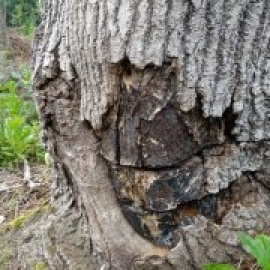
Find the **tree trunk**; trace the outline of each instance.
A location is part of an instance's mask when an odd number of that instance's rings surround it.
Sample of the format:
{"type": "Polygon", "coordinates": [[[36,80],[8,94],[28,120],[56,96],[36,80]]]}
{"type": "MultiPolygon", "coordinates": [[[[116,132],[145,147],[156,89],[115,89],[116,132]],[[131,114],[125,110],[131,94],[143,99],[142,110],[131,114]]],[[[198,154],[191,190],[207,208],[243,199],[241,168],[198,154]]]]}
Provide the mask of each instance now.
{"type": "Polygon", "coordinates": [[[4,2],[3,1],[5,0],[0,0],[0,51],[2,51],[6,50],[7,43],[6,30],[6,22],[4,2]]]}
{"type": "Polygon", "coordinates": [[[155,0],[102,0],[48,0],[45,9],[45,13],[37,34],[35,44],[35,60],[34,85],[43,125],[44,140],[55,160],[55,165],[59,178],[55,191],[56,197],[71,197],[86,213],[92,243],[90,255],[97,260],[92,269],[197,269],[206,262],[237,262],[246,256],[236,242],[239,231],[251,233],[270,232],[270,169],[270,117],[270,60],[269,56],[270,16],[270,2],[266,0],[251,1],[247,0],[155,0]]]}
{"type": "Polygon", "coordinates": [[[12,63],[7,59],[8,53],[8,40],[6,30],[6,18],[5,9],[4,0],[0,0],[0,83],[1,81],[5,81],[9,78],[12,67],[12,63]]]}

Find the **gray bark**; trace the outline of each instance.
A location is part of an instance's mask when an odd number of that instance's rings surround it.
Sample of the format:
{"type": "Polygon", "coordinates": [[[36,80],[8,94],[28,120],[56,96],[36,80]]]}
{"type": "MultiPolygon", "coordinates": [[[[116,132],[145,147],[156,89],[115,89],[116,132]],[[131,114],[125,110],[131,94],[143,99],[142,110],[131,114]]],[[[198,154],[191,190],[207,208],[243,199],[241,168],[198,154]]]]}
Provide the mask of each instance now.
{"type": "Polygon", "coordinates": [[[43,20],[36,37],[34,67],[34,85],[43,124],[44,140],[55,159],[56,171],[63,176],[56,184],[55,196],[76,202],[81,201],[87,217],[92,246],[90,256],[101,256],[92,269],[197,269],[204,263],[216,261],[235,262],[246,256],[236,242],[238,231],[254,232],[270,232],[269,177],[270,143],[269,103],[270,65],[269,57],[270,15],[270,4],[268,0],[249,1],[219,0],[192,1],[188,0],[139,0],[105,0],[101,1],[75,0],[49,0],[46,5],[43,20]]]}

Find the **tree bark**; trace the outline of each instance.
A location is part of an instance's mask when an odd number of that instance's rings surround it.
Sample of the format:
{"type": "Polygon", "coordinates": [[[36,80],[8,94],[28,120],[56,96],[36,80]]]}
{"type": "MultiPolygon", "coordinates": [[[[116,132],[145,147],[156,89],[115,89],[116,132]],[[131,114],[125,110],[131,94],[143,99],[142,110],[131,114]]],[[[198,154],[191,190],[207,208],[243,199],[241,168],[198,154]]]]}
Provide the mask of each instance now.
{"type": "Polygon", "coordinates": [[[6,50],[7,43],[6,30],[6,22],[4,2],[3,1],[5,0],[0,0],[0,51],[2,51],[6,50]]]}
{"type": "Polygon", "coordinates": [[[269,41],[270,31],[270,4],[268,0],[248,1],[216,0],[124,0],[69,0],[47,0],[43,20],[38,30],[35,43],[34,84],[44,130],[43,138],[55,161],[55,166],[59,175],[63,175],[56,184],[55,196],[68,198],[77,203],[81,201],[87,217],[92,246],[90,256],[99,257],[92,269],[197,269],[207,262],[236,262],[246,255],[236,242],[239,231],[270,233],[269,187],[270,133],[269,113],[270,79],[269,41]]]}

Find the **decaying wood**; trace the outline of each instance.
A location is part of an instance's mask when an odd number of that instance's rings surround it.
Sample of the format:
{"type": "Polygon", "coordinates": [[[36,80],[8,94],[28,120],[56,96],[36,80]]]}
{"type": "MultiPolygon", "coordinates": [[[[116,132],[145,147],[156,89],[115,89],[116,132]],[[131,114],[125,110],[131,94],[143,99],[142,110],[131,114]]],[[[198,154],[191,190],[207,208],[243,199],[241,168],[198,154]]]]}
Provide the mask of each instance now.
{"type": "Polygon", "coordinates": [[[93,247],[89,256],[100,256],[100,264],[93,269],[181,269],[196,269],[204,263],[215,261],[237,261],[244,254],[237,244],[237,233],[242,230],[252,233],[270,231],[269,208],[269,137],[270,131],[269,114],[270,64],[269,60],[270,4],[267,0],[252,1],[214,0],[197,1],[185,0],[139,0],[105,0],[101,1],[93,0],[48,0],[44,16],[36,37],[34,67],[34,85],[43,124],[44,140],[55,159],[57,172],[64,175],[64,180],[56,182],[56,195],[69,200],[82,201],[88,220],[91,240],[93,247]]]}

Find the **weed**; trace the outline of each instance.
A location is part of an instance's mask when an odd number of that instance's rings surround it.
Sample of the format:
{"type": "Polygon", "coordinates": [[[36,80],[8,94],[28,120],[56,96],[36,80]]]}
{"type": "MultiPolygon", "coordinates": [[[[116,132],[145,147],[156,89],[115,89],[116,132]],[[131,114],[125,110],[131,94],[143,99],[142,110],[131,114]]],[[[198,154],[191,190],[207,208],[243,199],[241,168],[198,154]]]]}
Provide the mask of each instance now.
{"type": "Polygon", "coordinates": [[[25,159],[35,161],[40,161],[44,162],[45,155],[44,150],[39,140],[39,133],[40,131],[37,112],[33,100],[31,99],[30,86],[30,72],[24,70],[18,79],[11,78],[8,82],[0,84],[0,166],[10,167],[19,164],[25,159]]]}

